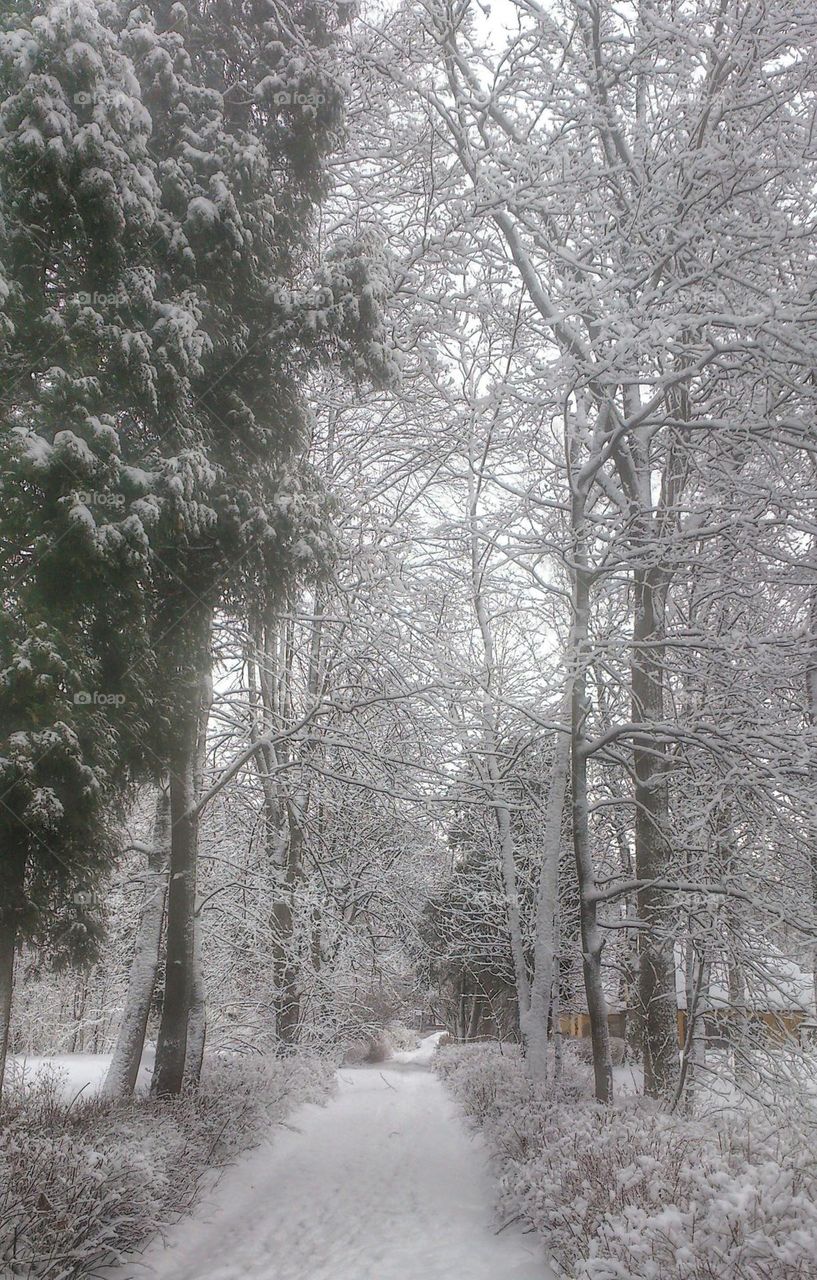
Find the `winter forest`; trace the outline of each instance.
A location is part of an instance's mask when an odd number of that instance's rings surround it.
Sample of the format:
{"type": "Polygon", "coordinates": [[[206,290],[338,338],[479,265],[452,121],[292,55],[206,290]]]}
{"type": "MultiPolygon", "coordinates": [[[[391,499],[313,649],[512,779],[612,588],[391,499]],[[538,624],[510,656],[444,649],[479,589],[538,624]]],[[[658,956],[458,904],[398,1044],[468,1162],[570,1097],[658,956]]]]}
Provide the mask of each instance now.
{"type": "Polygon", "coordinates": [[[144,1280],[817,1280],[817,7],[801,0],[4,0],[0,35],[0,1278],[144,1280]]]}

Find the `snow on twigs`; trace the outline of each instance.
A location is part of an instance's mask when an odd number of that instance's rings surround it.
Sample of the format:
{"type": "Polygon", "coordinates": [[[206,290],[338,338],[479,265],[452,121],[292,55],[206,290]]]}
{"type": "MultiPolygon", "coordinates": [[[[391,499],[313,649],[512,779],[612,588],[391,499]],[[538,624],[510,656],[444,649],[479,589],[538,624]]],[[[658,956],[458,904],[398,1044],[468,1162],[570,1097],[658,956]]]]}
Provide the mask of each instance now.
{"type": "Polygon", "coordinates": [[[814,1133],[802,1116],[782,1125],[756,1114],[729,1112],[699,1120],[650,1110],[631,1098],[624,1106],[601,1107],[588,1097],[584,1069],[568,1060],[563,1085],[544,1096],[534,1095],[518,1050],[490,1043],[441,1049],[434,1064],[467,1113],[481,1126],[500,1173],[500,1209],[506,1218],[519,1218],[540,1234],[555,1263],[577,1280],[813,1280],[817,1255],[817,1169],[814,1162],[814,1133]]]}
{"type": "Polygon", "coordinates": [[[0,1136],[0,1274],[36,1276],[44,1280],[81,1280],[142,1246],[152,1235],[184,1215],[196,1200],[206,1171],[227,1165],[238,1152],[252,1146],[302,1102],[321,1102],[332,1088],[333,1066],[315,1058],[291,1057],[285,1060],[264,1059],[216,1060],[207,1065],[199,1090],[173,1099],[98,1100],[66,1102],[61,1077],[41,1075],[30,1088],[9,1099],[0,1136]]]}

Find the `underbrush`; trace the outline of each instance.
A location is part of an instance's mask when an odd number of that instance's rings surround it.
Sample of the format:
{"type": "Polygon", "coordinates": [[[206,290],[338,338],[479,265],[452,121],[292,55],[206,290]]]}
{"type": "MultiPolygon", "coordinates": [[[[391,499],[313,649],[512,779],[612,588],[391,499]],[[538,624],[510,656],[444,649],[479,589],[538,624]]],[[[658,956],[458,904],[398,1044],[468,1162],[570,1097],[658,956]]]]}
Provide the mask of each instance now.
{"type": "Polygon", "coordinates": [[[259,1141],[270,1124],[281,1120],[299,1103],[323,1101],[332,1087],[334,1066],[317,1059],[295,1057],[286,1059],[215,1060],[206,1067],[199,1090],[174,1099],[93,1100],[66,1105],[58,1078],[42,1079],[21,1096],[9,1100],[0,1116],[0,1275],[39,1277],[43,1280],[79,1280],[120,1259],[191,1209],[207,1171],[224,1166],[238,1153],[259,1141]]]}
{"type": "Polygon", "coordinates": [[[500,1210],[507,1220],[519,1220],[539,1233],[555,1264],[575,1280],[815,1280],[817,1269],[817,1170],[814,1159],[814,1134],[794,1112],[786,1119],[725,1112],[700,1121],[655,1111],[633,1099],[606,1109],[591,1100],[588,1069],[566,1054],[565,1077],[546,1097],[532,1091],[518,1050],[486,1044],[448,1048],[437,1053],[434,1064],[466,1111],[481,1126],[500,1171],[500,1210]]]}
{"type": "Polygon", "coordinates": [[[386,1027],[374,1029],[347,1042],[343,1060],[345,1065],[380,1064],[391,1060],[395,1053],[415,1049],[418,1043],[418,1034],[397,1021],[392,1021],[386,1027]]]}

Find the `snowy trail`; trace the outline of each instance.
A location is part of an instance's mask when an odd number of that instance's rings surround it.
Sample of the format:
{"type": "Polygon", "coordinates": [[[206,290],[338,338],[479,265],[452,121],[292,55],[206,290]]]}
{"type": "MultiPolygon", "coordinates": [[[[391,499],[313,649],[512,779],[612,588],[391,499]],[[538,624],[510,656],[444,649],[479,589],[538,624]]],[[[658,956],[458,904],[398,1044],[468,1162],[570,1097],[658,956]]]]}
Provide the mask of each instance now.
{"type": "Polygon", "coordinates": [[[298,1110],[289,1129],[275,1131],[272,1139],[227,1173],[199,1211],[168,1234],[166,1247],[154,1243],[140,1262],[115,1272],[123,1280],[270,1280],[546,1280],[551,1274],[535,1241],[511,1227],[496,1236],[492,1210],[492,1186],[479,1140],[469,1135],[441,1083],[424,1066],[434,1044],[427,1041],[420,1050],[386,1066],[341,1069],[339,1093],[326,1107],[308,1106],[298,1110]]]}

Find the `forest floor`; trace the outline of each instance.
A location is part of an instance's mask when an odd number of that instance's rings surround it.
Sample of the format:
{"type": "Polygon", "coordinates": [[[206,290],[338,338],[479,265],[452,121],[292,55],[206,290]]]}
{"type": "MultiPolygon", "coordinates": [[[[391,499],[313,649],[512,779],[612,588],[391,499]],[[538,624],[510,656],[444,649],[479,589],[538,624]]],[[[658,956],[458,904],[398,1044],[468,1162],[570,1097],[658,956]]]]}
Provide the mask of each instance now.
{"type": "Polygon", "coordinates": [[[139,1260],[110,1272],[118,1280],[343,1280],[547,1280],[551,1275],[536,1239],[511,1224],[500,1231],[493,1212],[494,1189],[480,1137],[469,1133],[452,1099],[427,1067],[437,1036],[384,1065],[340,1069],[338,1094],[324,1107],[305,1105],[265,1142],[228,1171],[194,1213],[148,1249],[139,1260]]]}

